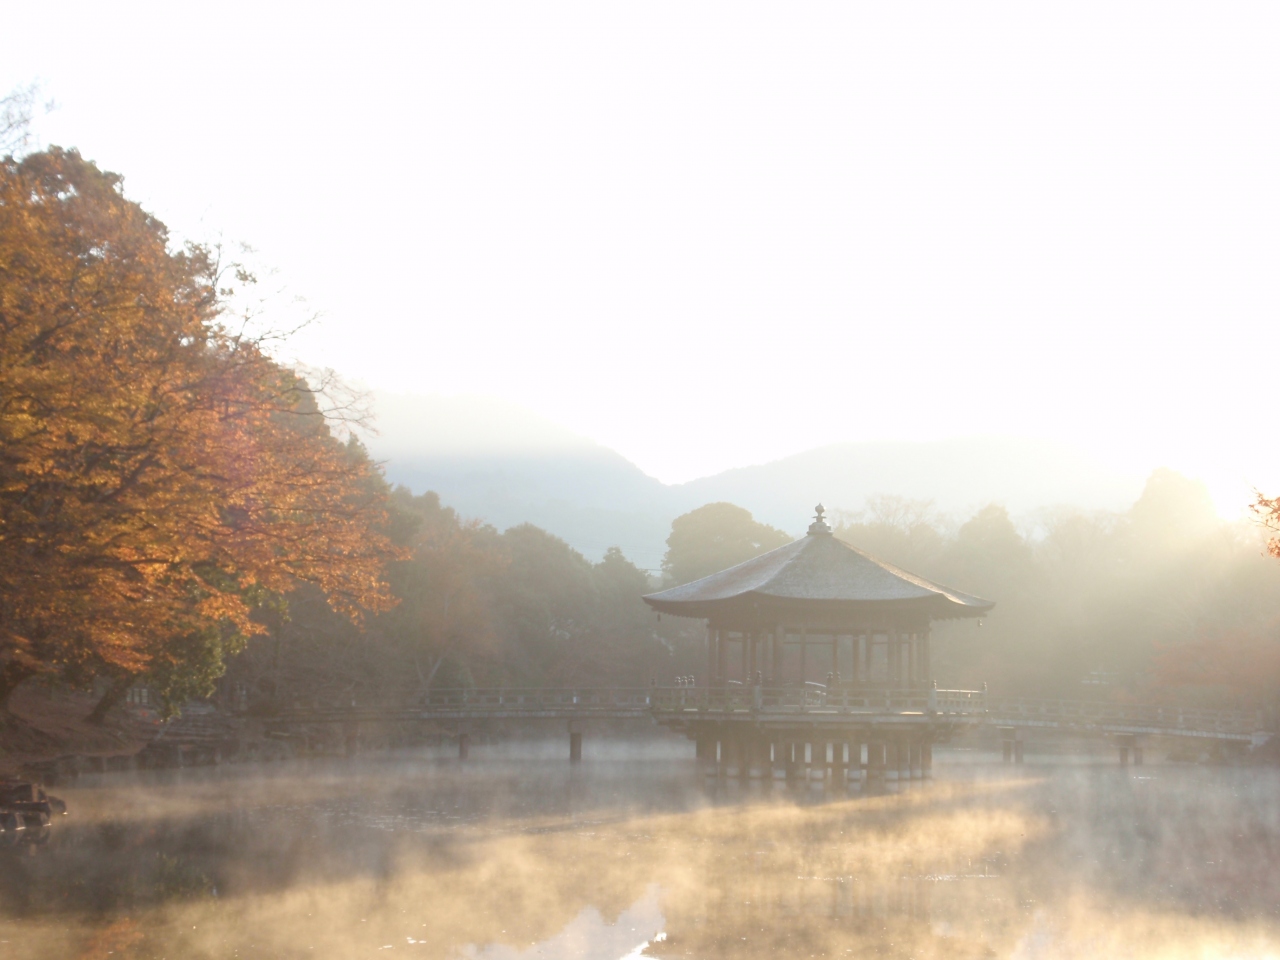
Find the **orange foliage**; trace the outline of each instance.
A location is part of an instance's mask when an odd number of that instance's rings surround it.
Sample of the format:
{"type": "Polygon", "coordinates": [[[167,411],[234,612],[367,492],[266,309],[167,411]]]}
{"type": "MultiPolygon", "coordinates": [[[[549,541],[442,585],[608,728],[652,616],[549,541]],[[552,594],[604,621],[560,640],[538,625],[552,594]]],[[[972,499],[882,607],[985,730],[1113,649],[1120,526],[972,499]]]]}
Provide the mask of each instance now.
{"type": "Polygon", "coordinates": [[[170,252],[165,227],[121,194],[120,181],[70,152],[54,150],[0,163],[0,654],[9,684],[36,670],[140,674],[173,638],[226,622],[245,634],[256,630],[246,598],[260,591],[285,592],[301,581],[319,585],[335,608],[352,618],[392,603],[380,570],[393,551],[382,531],[384,484],[362,452],[335,441],[304,382],[266,356],[259,342],[233,334],[221,325],[216,263],[203,247],[170,252]]]}
{"type": "MultiPolygon", "coordinates": [[[[1255,502],[1250,506],[1253,513],[1265,527],[1273,531],[1280,531],[1280,498],[1268,498],[1257,492],[1255,502]]],[[[1273,557],[1280,558],[1280,536],[1269,538],[1268,545],[1268,553],[1273,557]]]]}

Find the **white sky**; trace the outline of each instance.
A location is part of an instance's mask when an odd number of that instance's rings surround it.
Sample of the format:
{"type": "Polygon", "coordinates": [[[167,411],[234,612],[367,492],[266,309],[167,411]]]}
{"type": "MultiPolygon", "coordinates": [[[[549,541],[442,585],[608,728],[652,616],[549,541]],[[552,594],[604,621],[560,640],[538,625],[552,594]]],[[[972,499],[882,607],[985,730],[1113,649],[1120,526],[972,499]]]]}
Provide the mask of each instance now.
{"type": "Polygon", "coordinates": [[[70,146],[127,177],[127,191],[186,237],[248,241],[325,319],[294,344],[301,358],[383,390],[489,394],[519,403],[618,450],[655,476],[671,482],[840,440],[1007,434],[1064,439],[1130,472],[1165,464],[1208,480],[1223,512],[1237,513],[1251,483],[1280,491],[1271,347],[1280,299],[1280,6],[1226,3],[777,3],[469,3],[58,5],[4,4],[0,89],[38,78],[60,107],[37,125],[41,141],[70,146]]]}

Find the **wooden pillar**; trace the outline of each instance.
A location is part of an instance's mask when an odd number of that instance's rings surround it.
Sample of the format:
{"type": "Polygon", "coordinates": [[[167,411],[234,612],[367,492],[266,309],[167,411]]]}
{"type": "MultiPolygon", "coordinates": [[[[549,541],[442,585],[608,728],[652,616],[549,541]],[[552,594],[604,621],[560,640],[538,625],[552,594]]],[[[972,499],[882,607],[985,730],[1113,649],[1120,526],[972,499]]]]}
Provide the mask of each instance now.
{"type": "Polygon", "coordinates": [[[726,631],[722,628],[716,628],[716,635],[717,660],[715,685],[723,685],[727,677],[727,642],[726,631]]]}
{"type": "Polygon", "coordinates": [[[1120,765],[1123,767],[1128,767],[1130,760],[1130,752],[1136,745],[1136,736],[1131,735],[1121,735],[1117,737],[1120,765]]]}
{"type": "Polygon", "coordinates": [[[776,625],[773,636],[773,668],[772,682],[779,685],[783,679],[783,655],[785,635],[785,627],[781,625],[776,625]]]}
{"type": "Polygon", "coordinates": [[[717,655],[717,646],[716,629],[709,621],[707,627],[708,675],[707,684],[709,687],[716,685],[717,655]]]}
{"type": "Polygon", "coordinates": [[[807,681],[807,626],[802,624],[800,630],[800,677],[802,688],[807,681]]]}
{"type": "Polygon", "coordinates": [[[832,633],[832,665],[833,681],[839,676],[840,670],[839,645],[840,636],[838,633],[832,633]]]}
{"type": "Polygon", "coordinates": [[[858,636],[857,641],[858,648],[857,657],[856,679],[861,682],[866,682],[869,678],[870,636],[867,632],[863,632],[858,636]]]}
{"type": "Polygon", "coordinates": [[[921,680],[927,683],[932,680],[930,632],[927,627],[921,635],[921,680]]]}
{"type": "Polygon", "coordinates": [[[469,756],[470,736],[468,732],[460,732],[458,738],[459,760],[467,760],[469,756]]]}
{"type": "Polygon", "coordinates": [[[755,632],[751,632],[746,635],[746,643],[748,647],[747,666],[747,675],[744,681],[749,685],[754,684],[757,667],[757,636],[755,632]]]}
{"type": "Polygon", "coordinates": [[[932,745],[927,739],[922,743],[921,752],[921,759],[922,775],[924,779],[933,779],[932,760],[932,745]]]}
{"type": "Polygon", "coordinates": [[[908,665],[908,685],[913,686],[919,678],[917,675],[917,635],[913,633],[908,635],[907,655],[908,665]]]}
{"type": "Polygon", "coordinates": [[[570,762],[575,764],[581,762],[582,756],[582,721],[572,720],[568,723],[570,754],[570,762]]]}
{"type": "Polygon", "coordinates": [[[698,730],[696,734],[696,758],[700,761],[706,761],[713,757],[715,746],[715,741],[708,736],[706,732],[702,730],[698,730]]]}
{"type": "Polygon", "coordinates": [[[891,688],[899,686],[899,673],[901,664],[899,638],[896,627],[891,629],[888,635],[888,683],[891,688]]]}

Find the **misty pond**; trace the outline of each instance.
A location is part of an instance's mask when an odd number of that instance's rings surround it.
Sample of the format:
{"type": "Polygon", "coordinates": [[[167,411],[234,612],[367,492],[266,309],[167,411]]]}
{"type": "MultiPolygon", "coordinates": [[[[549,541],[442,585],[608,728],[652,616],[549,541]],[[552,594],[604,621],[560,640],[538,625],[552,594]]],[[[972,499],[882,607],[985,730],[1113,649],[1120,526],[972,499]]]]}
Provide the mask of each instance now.
{"type": "Polygon", "coordinates": [[[558,743],[479,746],[465,765],[440,753],[87,776],[59,791],[71,810],[45,849],[0,860],[0,958],[465,958],[471,960],[824,957],[1272,957],[1280,955],[1280,775],[1269,769],[1156,763],[1126,770],[1104,757],[1003,767],[994,756],[939,750],[936,780],[885,796],[831,796],[818,785],[718,782],[700,777],[686,743],[589,743],[585,763],[571,768],[558,743]]]}

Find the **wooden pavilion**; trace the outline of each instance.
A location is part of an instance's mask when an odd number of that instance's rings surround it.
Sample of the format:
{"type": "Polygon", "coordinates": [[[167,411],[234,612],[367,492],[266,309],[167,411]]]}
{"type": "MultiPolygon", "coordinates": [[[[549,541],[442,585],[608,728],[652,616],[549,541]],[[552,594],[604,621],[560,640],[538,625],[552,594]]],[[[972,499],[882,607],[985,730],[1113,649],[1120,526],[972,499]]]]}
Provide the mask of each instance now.
{"type": "Polygon", "coordinates": [[[908,689],[931,685],[930,625],[934,620],[982,617],[995,604],[907,572],[875,558],[834,537],[820,504],[806,537],[711,576],[644,597],[645,602],[661,613],[707,620],[708,659],[704,683],[713,687],[734,684],[774,686],[809,682],[908,689]]]}
{"type": "Polygon", "coordinates": [[[835,538],[820,504],[806,537],[718,573],[643,598],[660,613],[707,620],[707,671],[677,710],[665,712],[661,721],[697,741],[697,755],[723,775],[766,776],[781,768],[788,779],[822,770],[825,778],[875,784],[931,776],[933,744],[950,736],[951,722],[936,707],[938,692],[932,677],[930,627],[935,620],[982,617],[995,604],[930,581],[879,560],[835,538]]]}

